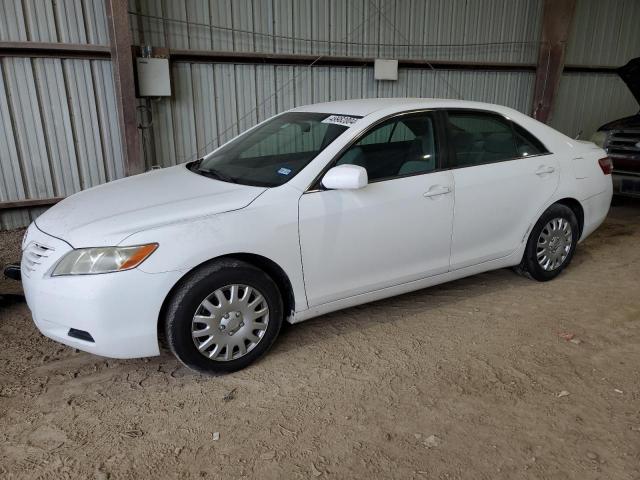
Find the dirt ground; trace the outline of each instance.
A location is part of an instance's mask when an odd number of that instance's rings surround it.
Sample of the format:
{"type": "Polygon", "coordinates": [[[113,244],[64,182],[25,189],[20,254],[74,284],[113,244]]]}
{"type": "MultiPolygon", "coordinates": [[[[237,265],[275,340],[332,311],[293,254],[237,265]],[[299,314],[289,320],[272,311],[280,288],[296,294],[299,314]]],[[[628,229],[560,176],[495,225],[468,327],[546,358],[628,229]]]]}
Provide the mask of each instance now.
{"type": "MultiPolygon", "coordinates": [[[[33,326],[25,303],[8,299],[0,307],[0,478],[255,478],[548,479],[640,479],[640,202],[627,202],[614,208],[604,226],[580,246],[570,268],[553,282],[538,283],[501,270],[340,312],[287,328],[268,356],[245,371],[218,378],[203,377],[184,369],[168,354],[156,358],[125,361],[110,360],[78,352],[42,337],[33,326]],[[561,333],[575,334],[572,342],[560,337],[561,333]]],[[[0,236],[1,264],[17,254],[20,232],[0,236]]]]}

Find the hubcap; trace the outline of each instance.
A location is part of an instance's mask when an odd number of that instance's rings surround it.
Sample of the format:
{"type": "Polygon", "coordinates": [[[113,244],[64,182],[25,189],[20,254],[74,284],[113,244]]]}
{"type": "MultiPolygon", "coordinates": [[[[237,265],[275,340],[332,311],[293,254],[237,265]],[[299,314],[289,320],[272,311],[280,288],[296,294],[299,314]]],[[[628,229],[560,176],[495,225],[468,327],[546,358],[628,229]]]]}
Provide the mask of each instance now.
{"type": "Polygon", "coordinates": [[[572,246],[572,230],[571,226],[567,220],[563,218],[555,218],[547,223],[541,232],[537,242],[537,247],[536,254],[539,265],[546,271],[551,271],[557,269],[566,261],[572,246]]]}
{"type": "Polygon", "coordinates": [[[217,361],[228,361],[237,359],[245,355],[258,345],[267,329],[269,320],[269,308],[264,296],[255,288],[245,285],[234,284],[225,286],[215,291],[204,299],[198,307],[193,318],[191,329],[194,343],[200,353],[210,359],[217,361]]]}

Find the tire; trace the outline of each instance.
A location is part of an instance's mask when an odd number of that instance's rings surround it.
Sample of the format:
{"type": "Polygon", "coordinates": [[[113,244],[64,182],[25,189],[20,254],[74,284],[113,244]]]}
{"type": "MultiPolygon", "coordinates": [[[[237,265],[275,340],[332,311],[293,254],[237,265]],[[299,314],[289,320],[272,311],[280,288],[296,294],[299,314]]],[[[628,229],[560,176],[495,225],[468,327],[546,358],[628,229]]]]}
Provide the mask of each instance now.
{"type": "Polygon", "coordinates": [[[575,213],[568,207],[561,204],[554,204],[544,212],[534,226],[529,237],[521,263],[514,269],[518,273],[538,281],[549,281],[558,276],[570,263],[575,251],[580,234],[579,226],[575,213]],[[553,248],[545,250],[544,236],[553,248]],[[570,232],[570,241],[565,234],[568,228],[570,232]],[[555,244],[553,239],[557,239],[555,244]],[[539,241],[543,242],[539,246],[539,241]]]}
{"type": "Polygon", "coordinates": [[[183,279],[173,293],[168,302],[164,319],[166,342],[172,353],[186,366],[201,373],[212,374],[229,373],[244,368],[258,359],[269,349],[279,334],[283,321],[283,304],[280,292],[274,281],[263,271],[245,262],[232,259],[225,259],[202,266],[183,279]],[[240,351],[243,344],[246,353],[240,351]],[[226,303],[219,296],[224,295],[226,303]]]}

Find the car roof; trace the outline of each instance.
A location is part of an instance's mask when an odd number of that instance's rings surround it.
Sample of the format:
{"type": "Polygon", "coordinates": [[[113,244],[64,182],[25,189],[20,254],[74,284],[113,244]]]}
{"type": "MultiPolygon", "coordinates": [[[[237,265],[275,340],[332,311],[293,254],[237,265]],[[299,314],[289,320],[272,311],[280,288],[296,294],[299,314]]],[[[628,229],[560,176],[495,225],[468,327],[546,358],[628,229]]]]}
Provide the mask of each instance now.
{"type": "Polygon", "coordinates": [[[372,99],[366,99],[348,100],[327,102],[308,105],[295,108],[290,111],[297,112],[314,112],[357,116],[364,117],[380,110],[384,110],[388,113],[394,113],[419,108],[463,108],[487,110],[498,112],[508,115],[515,111],[510,108],[498,105],[486,103],[451,99],[417,98],[376,98],[372,99]]]}

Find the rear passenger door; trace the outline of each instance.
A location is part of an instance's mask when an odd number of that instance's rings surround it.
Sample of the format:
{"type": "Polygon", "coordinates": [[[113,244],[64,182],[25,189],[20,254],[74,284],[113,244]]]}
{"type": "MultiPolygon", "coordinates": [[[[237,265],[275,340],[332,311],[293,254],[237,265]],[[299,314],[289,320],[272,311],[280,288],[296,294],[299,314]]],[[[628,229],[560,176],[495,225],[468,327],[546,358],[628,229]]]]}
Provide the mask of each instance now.
{"type": "Polygon", "coordinates": [[[448,110],[447,115],[448,144],[450,153],[448,160],[454,176],[455,200],[451,255],[451,270],[458,269],[507,256],[523,242],[523,237],[540,210],[556,190],[559,180],[559,165],[556,157],[545,149],[542,143],[518,125],[498,114],[475,110],[448,110]]]}

